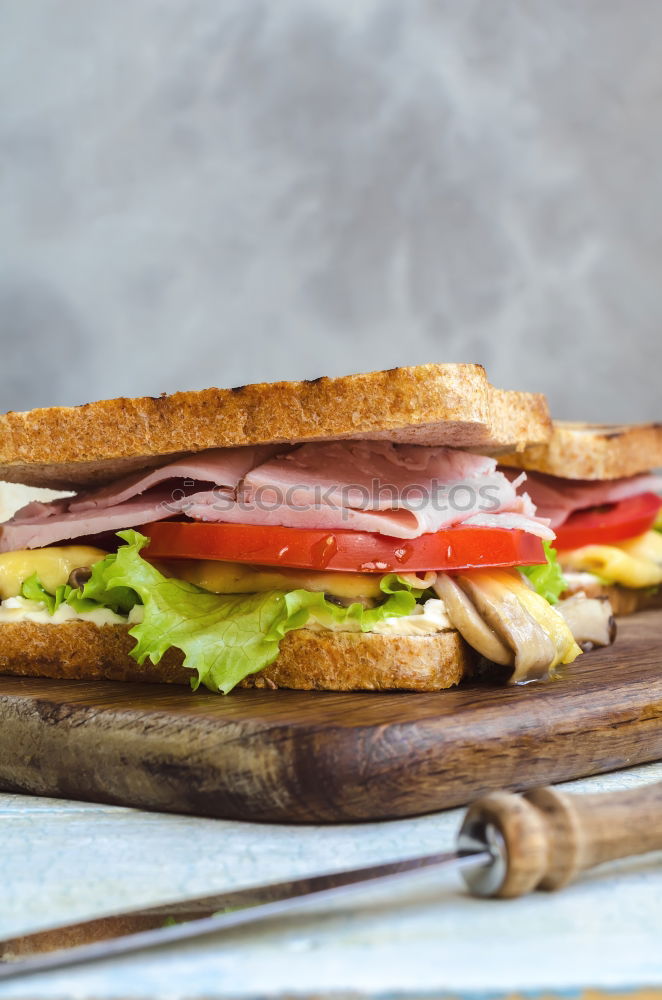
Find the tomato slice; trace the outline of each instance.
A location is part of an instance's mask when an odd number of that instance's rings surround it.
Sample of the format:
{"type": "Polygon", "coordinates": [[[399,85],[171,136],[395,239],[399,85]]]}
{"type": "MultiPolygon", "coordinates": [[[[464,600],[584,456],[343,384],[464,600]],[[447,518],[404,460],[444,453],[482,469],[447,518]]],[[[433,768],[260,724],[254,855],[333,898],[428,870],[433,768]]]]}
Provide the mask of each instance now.
{"type": "Polygon", "coordinates": [[[588,544],[607,544],[628,539],[644,533],[651,528],[662,505],[662,498],[655,493],[647,492],[601,507],[574,512],[563,525],[556,529],[557,540],[555,544],[558,550],[576,549],[588,544]]]}
{"type": "Polygon", "coordinates": [[[390,571],[413,572],[432,570],[460,570],[483,567],[503,567],[538,564],[546,562],[541,539],[527,532],[511,529],[462,526],[423,535],[414,539],[401,539],[373,533],[344,530],[299,529],[290,527],[171,521],[151,523],[142,529],[151,539],[145,554],[152,558],[207,559],[306,569],[385,573],[390,571]]]}

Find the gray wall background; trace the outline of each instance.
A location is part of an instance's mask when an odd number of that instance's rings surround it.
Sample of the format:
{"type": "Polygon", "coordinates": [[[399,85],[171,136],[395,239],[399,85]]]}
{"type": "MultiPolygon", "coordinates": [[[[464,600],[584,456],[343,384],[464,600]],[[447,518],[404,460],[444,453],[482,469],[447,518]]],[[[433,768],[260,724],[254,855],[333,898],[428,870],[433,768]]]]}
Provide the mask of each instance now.
{"type": "Polygon", "coordinates": [[[662,418],[662,4],[657,0],[179,0],[2,0],[0,7],[0,409],[85,401],[99,397],[347,372],[434,360],[482,361],[496,385],[546,391],[558,416],[617,421],[662,418]]]}

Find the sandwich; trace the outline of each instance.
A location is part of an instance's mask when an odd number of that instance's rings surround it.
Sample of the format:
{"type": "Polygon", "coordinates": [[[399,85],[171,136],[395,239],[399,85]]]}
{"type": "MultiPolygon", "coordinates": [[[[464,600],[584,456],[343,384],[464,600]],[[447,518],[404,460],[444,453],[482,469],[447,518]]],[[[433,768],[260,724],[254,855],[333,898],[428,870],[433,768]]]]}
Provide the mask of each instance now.
{"type": "Polygon", "coordinates": [[[613,641],[614,629],[609,602],[582,596],[559,602],[564,585],[553,551],[554,532],[524,490],[526,475],[500,472],[493,453],[545,444],[552,432],[544,397],[492,388],[481,365],[431,364],[360,375],[179,393],[153,398],[107,400],[73,408],[51,408],[0,416],[0,481],[66,492],[56,498],[31,500],[0,523],[0,672],[28,676],[188,683],[226,694],[237,686],[334,690],[442,690],[477,672],[513,683],[551,677],[588,647],[613,641]]]}
{"type": "Polygon", "coordinates": [[[662,466],[662,424],[618,426],[555,422],[550,441],[529,446],[523,450],[500,458],[503,466],[527,471],[527,490],[540,514],[548,520],[555,533],[559,559],[567,584],[566,595],[582,593],[592,597],[608,597],[616,614],[621,615],[662,605],[662,477],[650,471],[662,466]]]}

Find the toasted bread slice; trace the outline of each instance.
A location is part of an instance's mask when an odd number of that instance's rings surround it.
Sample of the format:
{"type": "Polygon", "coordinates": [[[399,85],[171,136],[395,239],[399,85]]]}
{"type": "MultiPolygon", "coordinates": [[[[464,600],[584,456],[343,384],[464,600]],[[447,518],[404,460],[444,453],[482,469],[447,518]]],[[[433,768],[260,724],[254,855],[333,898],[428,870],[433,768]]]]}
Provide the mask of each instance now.
{"type": "Polygon", "coordinates": [[[519,448],[528,443],[548,441],[552,425],[544,396],[497,390],[489,385],[483,367],[475,364],[429,364],[356,375],[303,381],[255,384],[228,389],[210,389],[143,398],[106,400],[77,407],[57,407],[0,415],[0,480],[58,489],[76,489],[109,482],[136,469],[150,468],[189,452],[219,447],[346,438],[381,439],[422,444],[487,449],[519,448]]]}
{"type": "Polygon", "coordinates": [[[662,466],[662,423],[635,425],[602,425],[554,421],[552,437],[547,444],[531,444],[521,451],[498,456],[502,464],[570,479],[607,480],[636,475],[662,466]]]}
{"type": "MultiPolygon", "coordinates": [[[[436,691],[454,686],[471,671],[476,655],[455,630],[431,636],[386,636],[372,633],[324,632],[304,629],[289,632],[281,642],[278,658],[267,669],[243,681],[243,687],[279,687],[307,690],[393,690],[436,691]]],[[[156,666],[148,660],[140,667],[129,654],[135,643],[126,626],[119,625],[99,627],[89,622],[70,622],[58,625],[21,622],[0,625],[0,673],[23,676],[65,679],[107,680],[189,684],[195,673],[182,666],[183,655],[172,647],[156,666]]]]}

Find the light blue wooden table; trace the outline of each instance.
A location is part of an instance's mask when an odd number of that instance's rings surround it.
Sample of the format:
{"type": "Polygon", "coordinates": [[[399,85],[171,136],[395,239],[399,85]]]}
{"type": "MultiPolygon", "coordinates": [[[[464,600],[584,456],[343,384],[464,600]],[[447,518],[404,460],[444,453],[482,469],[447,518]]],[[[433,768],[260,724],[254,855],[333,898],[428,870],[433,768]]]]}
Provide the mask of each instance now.
{"type": "MultiPolygon", "coordinates": [[[[586,988],[620,991],[662,985],[662,854],[607,865],[558,895],[539,894],[512,902],[480,901],[464,895],[459,876],[450,873],[424,876],[406,887],[367,891],[360,904],[337,906],[253,932],[243,932],[51,976],[4,984],[0,997],[247,997],[334,994],[487,997],[513,992],[574,994],[586,988]]],[[[0,935],[7,936],[95,915],[118,908],[155,903],[186,894],[201,894],[451,847],[461,814],[460,810],[395,822],[333,827],[283,827],[172,816],[90,804],[7,795],[0,796],[0,935]]],[[[570,790],[614,790],[662,778],[662,763],[570,784],[570,790]]]]}

